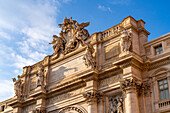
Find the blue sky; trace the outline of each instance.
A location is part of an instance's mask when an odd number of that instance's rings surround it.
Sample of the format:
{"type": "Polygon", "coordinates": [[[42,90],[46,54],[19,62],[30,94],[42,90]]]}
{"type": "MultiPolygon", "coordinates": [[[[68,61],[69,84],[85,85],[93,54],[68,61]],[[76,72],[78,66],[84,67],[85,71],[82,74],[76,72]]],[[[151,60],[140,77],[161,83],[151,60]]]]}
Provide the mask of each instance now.
{"type": "Polygon", "coordinates": [[[90,34],[101,31],[105,30],[119,23],[126,17],[130,15],[136,19],[143,19],[146,23],[146,29],[151,33],[149,36],[149,40],[153,39],[169,32],[170,28],[170,6],[169,8],[170,2],[169,0],[0,0],[0,88],[0,101],[4,100],[10,97],[14,96],[12,78],[22,73],[22,67],[27,65],[31,65],[43,59],[47,55],[51,55],[53,52],[52,47],[47,44],[52,40],[52,35],[57,34],[61,31],[58,25],[66,17],[70,18],[71,16],[80,23],[89,21],[91,25],[87,27],[90,34]]]}

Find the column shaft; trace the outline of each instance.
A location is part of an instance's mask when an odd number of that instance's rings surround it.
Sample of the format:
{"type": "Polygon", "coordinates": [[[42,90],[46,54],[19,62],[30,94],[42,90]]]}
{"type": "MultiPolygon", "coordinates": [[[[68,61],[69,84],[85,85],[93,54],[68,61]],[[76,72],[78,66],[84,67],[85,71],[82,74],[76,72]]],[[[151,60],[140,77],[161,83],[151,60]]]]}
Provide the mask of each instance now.
{"type": "Polygon", "coordinates": [[[136,93],[135,89],[130,89],[126,91],[125,106],[125,113],[139,113],[139,107],[138,103],[137,92],[136,93]]]}

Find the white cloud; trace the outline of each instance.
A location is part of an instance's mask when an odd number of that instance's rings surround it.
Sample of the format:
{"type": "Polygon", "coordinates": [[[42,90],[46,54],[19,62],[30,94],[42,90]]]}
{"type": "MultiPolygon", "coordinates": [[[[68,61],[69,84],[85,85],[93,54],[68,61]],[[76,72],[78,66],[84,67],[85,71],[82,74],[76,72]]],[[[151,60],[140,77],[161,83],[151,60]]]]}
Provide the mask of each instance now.
{"type": "Polygon", "coordinates": [[[103,11],[107,11],[112,12],[112,11],[110,7],[106,7],[101,5],[98,5],[98,8],[103,11]]]}
{"type": "Polygon", "coordinates": [[[13,53],[11,55],[12,57],[10,58],[14,60],[14,63],[10,66],[14,66],[20,69],[21,69],[25,66],[34,64],[35,62],[33,59],[29,58],[28,59],[23,57],[20,55],[13,53]]]}
{"type": "Polygon", "coordinates": [[[8,40],[12,39],[11,38],[11,36],[4,32],[0,31],[0,38],[4,38],[8,40]]]}
{"type": "Polygon", "coordinates": [[[16,75],[19,74],[19,70],[15,69],[17,70],[14,70],[14,72],[16,75]]]}
{"type": "Polygon", "coordinates": [[[3,100],[7,99],[7,97],[11,97],[15,95],[14,92],[14,86],[12,80],[8,81],[10,80],[0,80],[0,84],[1,88],[0,93],[0,101],[4,101],[3,100]]]}
{"type": "Polygon", "coordinates": [[[49,52],[49,47],[47,47],[48,43],[52,40],[52,35],[54,34],[58,34],[61,28],[57,28],[56,18],[59,11],[58,8],[60,5],[58,1],[57,0],[53,1],[43,0],[32,0],[28,1],[18,0],[13,1],[7,0],[3,2],[1,0],[0,3],[0,19],[0,29],[7,32],[11,33],[15,36],[11,37],[7,33],[3,32],[0,32],[0,36],[3,36],[3,38],[10,39],[12,38],[13,42],[9,46],[4,44],[4,46],[5,46],[12,49],[12,52],[10,53],[6,51],[2,50],[0,50],[1,53],[4,53],[7,57],[11,56],[14,60],[12,65],[18,67],[16,68],[21,68],[26,65],[31,65],[37,61],[39,61],[43,59],[49,52]]]}
{"type": "MultiPolygon", "coordinates": [[[[0,92],[0,102],[3,98],[3,101],[6,97],[10,98],[9,97],[14,94],[13,91],[13,83],[11,83],[11,76],[17,76],[17,75],[22,73],[22,68],[25,66],[31,65],[41,60],[48,54],[52,54],[52,47],[50,48],[46,45],[52,40],[52,36],[59,33],[61,29],[57,27],[57,22],[56,17],[58,16],[60,4],[58,0],[28,0],[30,1],[22,0],[7,0],[3,1],[0,1],[0,38],[0,48],[4,48],[0,50],[0,71],[4,70],[3,71],[3,74],[6,74],[5,77],[9,76],[9,81],[0,79],[0,84],[3,88],[0,92]],[[5,71],[7,72],[9,73],[5,73],[5,71]]],[[[63,0],[63,2],[67,3],[71,1],[72,0],[63,0]]],[[[4,75],[0,75],[3,79],[4,79],[4,75]]]]}

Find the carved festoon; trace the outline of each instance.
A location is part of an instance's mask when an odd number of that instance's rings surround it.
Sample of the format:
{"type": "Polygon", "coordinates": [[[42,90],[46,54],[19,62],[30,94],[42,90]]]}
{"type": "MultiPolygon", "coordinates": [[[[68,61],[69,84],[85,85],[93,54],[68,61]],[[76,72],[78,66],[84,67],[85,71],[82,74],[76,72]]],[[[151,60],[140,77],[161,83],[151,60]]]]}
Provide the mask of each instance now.
{"type": "Polygon", "coordinates": [[[120,45],[121,47],[121,52],[125,52],[130,51],[130,49],[132,45],[132,33],[128,31],[128,30],[121,26],[120,28],[121,32],[120,31],[121,35],[120,45]]]}
{"type": "Polygon", "coordinates": [[[109,106],[108,113],[123,113],[124,109],[123,111],[123,100],[124,102],[123,96],[119,95],[115,97],[109,97],[109,106]]]}
{"type": "Polygon", "coordinates": [[[21,98],[23,95],[23,80],[21,80],[21,76],[18,75],[17,77],[18,79],[17,81],[16,78],[13,78],[14,85],[14,89],[15,95],[19,98],[21,98]]]}

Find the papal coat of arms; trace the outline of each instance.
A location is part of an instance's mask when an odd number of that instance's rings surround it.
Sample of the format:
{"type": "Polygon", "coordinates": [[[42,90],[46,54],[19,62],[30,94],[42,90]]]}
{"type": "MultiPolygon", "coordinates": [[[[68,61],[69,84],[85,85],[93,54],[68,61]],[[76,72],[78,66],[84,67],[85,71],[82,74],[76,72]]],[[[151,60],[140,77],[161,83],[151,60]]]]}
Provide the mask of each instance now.
{"type": "Polygon", "coordinates": [[[58,58],[60,54],[64,54],[65,55],[75,50],[79,47],[80,43],[82,46],[86,46],[86,53],[83,58],[85,61],[85,65],[95,67],[95,60],[92,54],[94,53],[94,49],[90,42],[86,42],[87,39],[91,37],[90,36],[88,30],[84,29],[86,27],[91,23],[89,22],[79,24],[76,20],[72,20],[72,16],[70,19],[68,19],[65,17],[62,24],[58,24],[60,25],[58,26],[62,28],[60,33],[59,35],[61,36],[53,35],[53,41],[50,43],[48,44],[53,44],[53,49],[54,51],[53,56],[54,54],[55,58],[58,58]]]}
{"type": "Polygon", "coordinates": [[[50,43],[48,44],[54,44],[53,46],[54,54],[58,55],[57,56],[61,53],[66,54],[73,51],[78,48],[79,44],[85,45],[85,40],[89,37],[89,33],[88,32],[84,27],[86,27],[90,24],[88,23],[90,22],[84,23],[79,24],[77,21],[73,20],[72,21],[72,17],[69,19],[66,18],[64,19],[62,24],[59,24],[59,27],[63,28],[62,29],[59,35],[61,36],[59,37],[55,35],[53,35],[53,41],[50,43]]]}

